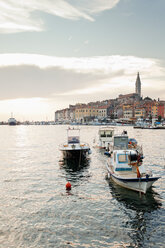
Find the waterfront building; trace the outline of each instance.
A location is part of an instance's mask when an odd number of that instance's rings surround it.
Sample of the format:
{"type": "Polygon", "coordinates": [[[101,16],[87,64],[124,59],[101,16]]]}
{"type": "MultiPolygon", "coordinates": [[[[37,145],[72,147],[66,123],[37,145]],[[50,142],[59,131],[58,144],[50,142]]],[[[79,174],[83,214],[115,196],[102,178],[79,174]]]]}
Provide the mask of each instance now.
{"type": "Polygon", "coordinates": [[[123,118],[129,120],[133,118],[134,112],[132,108],[128,108],[130,109],[125,109],[123,112],[123,118]]]}
{"type": "Polygon", "coordinates": [[[156,102],[155,101],[152,107],[152,114],[151,114],[153,118],[157,118],[158,116],[158,103],[156,102]]]}
{"type": "Polygon", "coordinates": [[[102,119],[107,118],[108,110],[107,112],[108,108],[107,106],[99,106],[97,110],[98,110],[97,113],[97,117],[98,119],[102,119]]]}
{"type": "Polygon", "coordinates": [[[63,114],[62,110],[57,110],[55,113],[55,122],[59,122],[59,121],[63,120],[63,114]]]}
{"type": "Polygon", "coordinates": [[[99,121],[107,118],[114,119],[121,119],[123,118],[132,120],[142,118],[140,117],[147,118],[156,118],[160,116],[165,119],[165,101],[160,101],[152,100],[149,96],[142,99],[141,94],[141,82],[139,73],[138,71],[135,86],[135,93],[124,94],[124,95],[120,94],[116,99],[103,100],[103,101],[90,102],[87,104],[82,103],[78,103],[75,105],[69,105],[69,108],[63,109],[64,110],[59,110],[55,112],[55,121],[65,123],[68,121],[73,122],[85,123],[93,121],[96,117],[99,121]]]}
{"type": "Polygon", "coordinates": [[[76,121],[82,123],[87,122],[92,120],[98,116],[98,109],[95,107],[90,106],[86,105],[87,106],[77,107],[76,106],[75,113],[75,117],[76,121]]]}
{"type": "Polygon", "coordinates": [[[123,118],[123,109],[122,105],[118,105],[115,109],[115,115],[117,119],[119,119],[123,118]]]}
{"type": "Polygon", "coordinates": [[[143,103],[143,107],[145,110],[145,118],[150,118],[152,115],[152,106],[154,105],[154,101],[153,100],[149,98],[145,98],[143,103]]]}
{"type": "Polygon", "coordinates": [[[66,123],[70,122],[72,118],[73,115],[74,117],[73,112],[73,110],[69,108],[64,108],[66,109],[59,110],[55,112],[55,122],[59,122],[66,123]],[[71,115],[72,113],[72,117],[71,115]]]}
{"type": "Polygon", "coordinates": [[[140,119],[145,117],[145,109],[143,108],[135,108],[134,111],[134,116],[136,119],[140,119]]]}
{"type": "Polygon", "coordinates": [[[139,101],[139,95],[136,93],[129,93],[131,94],[126,94],[124,95],[120,94],[117,99],[117,100],[119,104],[128,102],[128,101],[132,103],[136,101],[139,101]]]}
{"type": "Polygon", "coordinates": [[[160,115],[162,119],[163,118],[164,120],[165,116],[165,101],[162,101],[158,103],[157,110],[157,114],[159,118],[160,115]]]}

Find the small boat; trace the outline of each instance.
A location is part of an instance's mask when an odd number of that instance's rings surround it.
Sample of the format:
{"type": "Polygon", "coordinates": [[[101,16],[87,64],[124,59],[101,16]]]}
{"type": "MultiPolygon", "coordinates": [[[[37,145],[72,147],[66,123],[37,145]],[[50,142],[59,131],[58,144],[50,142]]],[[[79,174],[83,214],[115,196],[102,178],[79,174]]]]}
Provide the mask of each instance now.
{"type": "Polygon", "coordinates": [[[17,125],[17,122],[15,118],[13,118],[13,114],[11,114],[11,116],[8,120],[8,125],[13,126],[17,125]]]}
{"type": "Polygon", "coordinates": [[[91,150],[88,144],[84,142],[80,142],[80,129],[78,128],[68,128],[67,131],[67,142],[61,145],[59,149],[61,150],[63,154],[63,158],[66,159],[77,159],[80,161],[88,156],[91,152],[91,150]]]}
{"type": "Polygon", "coordinates": [[[110,156],[108,160],[107,165],[108,176],[119,185],[125,188],[140,192],[145,194],[147,190],[151,187],[153,183],[159,179],[161,177],[155,177],[153,176],[151,171],[147,170],[146,169],[142,162],[143,162],[143,156],[141,152],[137,149],[133,147],[128,147],[129,145],[128,140],[128,136],[115,136],[114,138],[114,142],[113,149],[110,154],[110,156]]]}
{"type": "MultiPolygon", "coordinates": [[[[98,132],[99,138],[98,142],[93,146],[96,148],[97,148],[109,150],[109,148],[112,144],[114,133],[114,128],[110,127],[101,127],[98,132]]],[[[94,139],[94,143],[96,142],[94,139]]]]}

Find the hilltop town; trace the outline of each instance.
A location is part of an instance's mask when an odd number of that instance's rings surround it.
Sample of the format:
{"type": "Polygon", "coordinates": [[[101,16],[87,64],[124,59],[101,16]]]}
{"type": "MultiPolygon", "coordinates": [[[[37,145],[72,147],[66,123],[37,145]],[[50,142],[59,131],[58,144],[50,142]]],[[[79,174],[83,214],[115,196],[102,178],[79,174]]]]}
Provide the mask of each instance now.
{"type": "Polygon", "coordinates": [[[72,123],[86,124],[95,123],[106,123],[115,121],[123,123],[135,123],[138,119],[149,120],[156,119],[160,120],[165,118],[165,101],[158,100],[154,100],[149,97],[142,98],[141,93],[141,82],[139,73],[138,72],[135,84],[135,93],[126,94],[124,95],[120,94],[116,99],[110,99],[102,101],[90,102],[87,104],[82,103],[78,103],[74,105],[69,105],[69,107],[61,110],[57,110],[55,113],[55,123],[63,124],[72,123]]]}

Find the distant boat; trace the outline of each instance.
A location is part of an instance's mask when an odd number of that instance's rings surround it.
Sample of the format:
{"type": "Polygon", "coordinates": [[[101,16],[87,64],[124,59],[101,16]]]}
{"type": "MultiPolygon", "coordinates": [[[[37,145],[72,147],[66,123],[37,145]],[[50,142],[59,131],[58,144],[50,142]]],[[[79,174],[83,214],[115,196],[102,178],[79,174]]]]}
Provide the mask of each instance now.
{"type": "Polygon", "coordinates": [[[8,120],[8,125],[13,126],[17,125],[17,121],[16,120],[13,116],[13,114],[11,114],[11,116],[8,120]]]}

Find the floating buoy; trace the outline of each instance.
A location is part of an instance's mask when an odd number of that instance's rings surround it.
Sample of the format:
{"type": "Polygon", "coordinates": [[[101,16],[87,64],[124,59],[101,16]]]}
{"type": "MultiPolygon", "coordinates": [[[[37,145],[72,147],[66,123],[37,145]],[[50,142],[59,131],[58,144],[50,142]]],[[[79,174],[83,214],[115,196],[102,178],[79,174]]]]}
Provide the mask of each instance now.
{"type": "Polygon", "coordinates": [[[66,188],[67,190],[71,190],[71,183],[69,182],[66,183],[66,188]]]}

